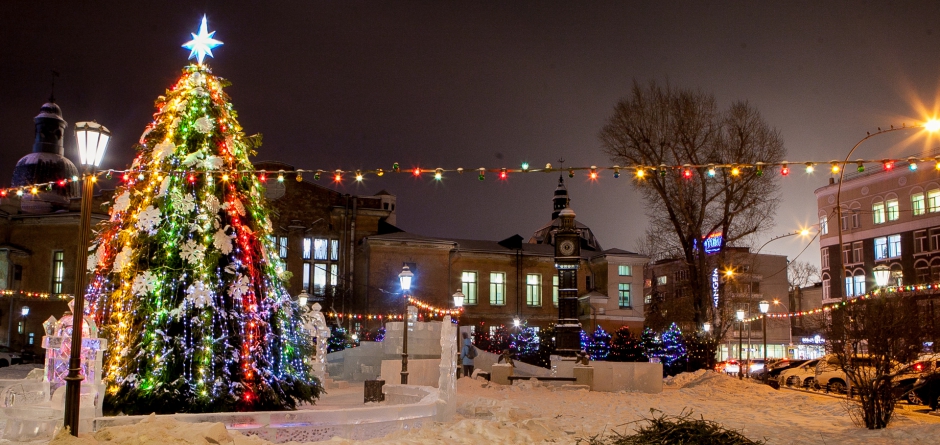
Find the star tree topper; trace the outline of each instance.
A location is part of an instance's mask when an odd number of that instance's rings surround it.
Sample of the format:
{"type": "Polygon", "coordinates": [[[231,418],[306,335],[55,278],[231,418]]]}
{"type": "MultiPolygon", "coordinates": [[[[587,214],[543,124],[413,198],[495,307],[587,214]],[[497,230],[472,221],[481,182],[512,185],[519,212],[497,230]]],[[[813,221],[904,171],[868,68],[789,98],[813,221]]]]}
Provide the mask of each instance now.
{"type": "Polygon", "coordinates": [[[202,64],[205,56],[214,57],[211,50],[223,44],[224,43],[212,38],[216,32],[207,32],[207,20],[204,14],[198,34],[191,33],[193,40],[185,43],[181,47],[191,50],[189,59],[196,58],[199,64],[202,64]]]}

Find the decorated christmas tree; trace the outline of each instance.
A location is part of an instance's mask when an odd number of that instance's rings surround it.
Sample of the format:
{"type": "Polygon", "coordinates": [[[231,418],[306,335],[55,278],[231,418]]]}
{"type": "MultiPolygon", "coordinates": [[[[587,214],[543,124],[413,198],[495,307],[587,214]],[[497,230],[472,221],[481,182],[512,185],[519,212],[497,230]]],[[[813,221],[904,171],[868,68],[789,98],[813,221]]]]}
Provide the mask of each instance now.
{"type": "Polygon", "coordinates": [[[556,350],[555,339],[555,324],[553,323],[546,327],[541,329],[539,337],[539,344],[537,356],[532,364],[547,368],[551,368],[551,355],[555,354],[556,350]]]}
{"type": "Polygon", "coordinates": [[[648,360],[653,361],[652,359],[661,360],[663,352],[663,346],[661,337],[651,329],[647,327],[644,330],[641,336],[641,343],[645,354],[648,360]]]}
{"type": "Polygon", "coordinates": [[[531,363],[537,362],[538,351],[539,347],[539,337],[534,328],[526,327],[521,329],[518,333],[512,334],[512,339],[510,347],[519,359],[526,362],[531,363]]]}
{"type": "Polygon", "coordinates": [[[285,289],[284,268],[269,237],[273,229],[263,196],[263,179],[255,173],[249,160],[261,138],[245,137],[233,107],[222,88],[228,84],[212,73],[202,60],[218,44],[207,31],[204,17],[200,32],[186,45],[199,62],[186,67],[171,89],[157,99],[155,116],[140,138],[137,154],[111,207],[109,220],[101,223],[87,263],[93,275],[88,289],[89,307],[109,341],[104,370],[107,389],[104,402],[109,411],[133,414],[293,409],[298,402],[313,402],[322,391],[318,381],[310,372],[307,359],[315,355],[309,334],[303,330],[300,311],[285,289]]]}
{"type": "Polygon", "coordinates": [[[635,362],[647,360],[642,346],[637,338],[634,337],[628,326],[621,326],[615,333],[611,342],[611,348],[608,360],[622,362],[635,362]]]}
{"type": "Polygon", "coordinates": [[[582,329],[580,332],[580,349],[584,351],[586,351],[589,349],[591,341],[591,337],[582,329]]]}
{"type": "Polygon", "coordinates": [[[328,345],[327,349],[329,353],[341,351],[348,347],[349,340],[346,329],[340,326],[330,325],[331,335],[328,341],[328,345]]]}
{"type": "Polygon", "coordinates": [[[601,326],[597,326],[594,333],[591,336],[587,351],[589,354],[592,360],[607,360],[610,350],[611,335],[604,330],[601,326]]]}
{"type": "Polygon", "coordinates": [[[685,371],[687,362],[687,351],[684,339],[680,330],[675,323],[672,323],[662,336],[662,340],[663,352],[661,357],[664,367],[670,375],[685,371]]]}

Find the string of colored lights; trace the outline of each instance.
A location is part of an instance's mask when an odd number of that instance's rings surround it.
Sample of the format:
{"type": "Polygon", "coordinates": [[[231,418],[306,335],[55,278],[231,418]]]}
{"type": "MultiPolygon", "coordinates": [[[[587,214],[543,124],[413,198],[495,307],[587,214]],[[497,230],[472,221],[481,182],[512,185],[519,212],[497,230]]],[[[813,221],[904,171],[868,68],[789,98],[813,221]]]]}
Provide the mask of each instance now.
{"type": "Polygon", "coordinates": [[[0,290],[0,295],[7,296],[15,296],[13,295],[29,298],[42,299],[65,300],[73,298],[73,294],[57,294],[45,292],[34,292],[19,290],[0,290]]]}
{"type": "MultiPolygon", "coordinates": [[[[767,318],[784,318],[799,317],[823,313],[841,309],[850,304],[855,304],[860,301],[869,299],[875,296],[880,296],[886,294],[894,294],[902,292],[917,292],[930,291],[940,292],[940,283],[932,283],[930,284],[909,285],[901,286],[892,286],[880,288],[860,296],[849,298],[847,300],[829,304],[820,308],[804,311],[781,313],[767,313],[767,318]]],[[[744,319],[744,322],[751,322],[760,320],[763,317],[758,315],[744,319]]]]}
{"type": "MultiPolygon", "coordinates": [[[[658,173],[663,176],[671,172],[680,174],[689,180],[697,174],[713,178],[723,171],[733,177],[742,175],[751,170],[758,176],[764,175],[765,169],[773,169],[782,176],[789,176],[792,171],[791,166],[802,166],[807,174],[815,173],[817,165],[829,165],[830,173],[839,174],[842,165],[841,161],[804,161],[794,162],[782,161],[770,163],[759,162],[747,163],[661,165],[624,165],[555,168],[550,163],[543,168],[530,168],[526,162],[519,168],[495,167],[482,167],[473,169],[440,167],[431,169],[418,167],[403,169],[396,162],[388,171],[382,168],[349,170],[335,169],[256,170],[252,168],[234,169],[220,169],[211,166],[192,169],[158,169],[141,167],[127,170],[111,169],[99,171],[94,179],[103,176],[108,179],[118,174],[121,180],[128,183],[145,180],[148,175],[156,175],[161,180],[165,176],[184,177],[192,185],[201,180],[209,182],[219,181],[228,182],[254,174],[263,183],[271,179],[281,182],[292,176],[299,182],[304,180],[304,175],[312,176],[315,181],[329,176],[333,182],[341,182],[350,178],[360,182],[370,175],[381,177],[388,173],[408,174],[418,177],[429,176],[436,180],[442,180],[445,173],[476,173],[479,180],[485,180],[486,173],[494,173],[498,179],[507,180],[510,174],[529,173],[567,173],[570,178],[574,178],[577,172],[588,172],[589,179],[599,179],[602,172],[612,172],[613,178],[619,178],[622,171],[632,172],[633,176],[639,179],[658,173]]],[[[934,163],[933,169],[940,172],[940,156],[932,158],[859,159],[851,162],[859,173],[866,171],[866,166],[879,165],[887,172],[906,163],[908,170],[916,171],[922,163],[934,163]]],[[[0,197],[34,195],[80,181],[80,177],[74,177],[43,183],[9,187],[0,189],[0,197]]]]}
{"type": "Polygon", "coordinates": [[[432,305],[428,303],[423,302],[412,297],[409,297],[409,303],[424,311],[433,313],[433,314],[442,316],[447,315],[455,316],[463,313],[463,308],[455,308],[451,309],[445,308],[440,308],[432,305]]]}

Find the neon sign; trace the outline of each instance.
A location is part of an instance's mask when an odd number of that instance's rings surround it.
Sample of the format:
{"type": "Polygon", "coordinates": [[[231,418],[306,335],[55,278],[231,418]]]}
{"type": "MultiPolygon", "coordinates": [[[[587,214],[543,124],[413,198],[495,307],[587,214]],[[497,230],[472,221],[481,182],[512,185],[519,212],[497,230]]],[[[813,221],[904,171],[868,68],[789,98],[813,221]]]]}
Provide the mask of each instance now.
{"type": "Polygon", "coordinates": [[[720,250],[722,243],[722,232],[713,232],[703,239],[703,244],[704,250],[706,254],[712,254],[716,253],[720,250]]]}

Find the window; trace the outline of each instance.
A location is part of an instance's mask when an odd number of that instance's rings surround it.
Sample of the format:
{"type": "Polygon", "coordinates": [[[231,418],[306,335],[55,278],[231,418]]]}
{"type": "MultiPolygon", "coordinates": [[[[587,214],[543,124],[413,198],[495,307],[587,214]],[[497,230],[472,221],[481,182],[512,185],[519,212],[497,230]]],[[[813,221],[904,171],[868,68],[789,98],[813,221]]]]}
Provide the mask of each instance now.
{"type": "Polygon", "coordinates": [[[338,273],[338,265],[336,264],[331,264],[330,267],[329,280],[330,286],[336,287],[335,286],[337,285],[338,273]]]}
{"type": "Polygon", "coordinates": [[[55,294],[59,294],[63,293],[64,269],[64,252],[59,250],[53,251],[52,264],[52,280],[51,293],[55,294]]]}
{"type": "Polygon", "coordinates": [[[824,235],[828,234],[828,222],[827,217],[828,216],[824,215],[819,218],[819,229],[822,235],[824,235]]]}
{"type": "Polygon", "coordinates": [[[24,332],[24,322],[19,320],[17,330],[18,334],[23,334],[24,332]]]}
{"type": "Polygon", "coordinates": [[[541,276],[538,274],[526,274],[526,302],[527,306],[541,306],[541,276]]]}
{"type": "Polygon", "coordinates": [[[307,260],[311,259],[312,243],[312,238],[304,238],[302,248],[302,259],[307,260]]]}
{"type": "Polygon", "coordinates": [[[312,274],[311,273],[312,264],[308,263],[304,263],[302,270],[302,289],[310,293],[310,283],[312,274]]]}
{"type": "Polygon", "coordinates": [[[644,303],[648,305],[649,304],[651,304],[652,299],[652,295],[650,294],[648,294],[644,296],[644,303]]]}
{"type": "Polygon", "coordinates": [[[465,304],[469,305],[473,305],[477,304],[477,272],[464,271],[461,278],[462,284],[462,291],[465,295],[465,304]]]}
{"type": "Polygon", "coordinates": [[[874,224],[883,224],[885,221],[885,206],[884,202],[878,202],[873,204],[872,210],[873,214],[873,220],[874,224]]]}
{"type": "Polygon", "coordinates": [[[627,308],[631,307],[630,283],[618,283],[618,300],[620,308],[627,308]]]}
{"type": "Polygon", "coordinates": [[[323,295],[325,292],[327,281],[327,265],[323,263],[315,263],[313,270],[313,294],[318,295],[323,295]]]}
{"type": "Polygon", "coordinates": [[[331,239],[330,242],[330,260],[333,261],[338,261],[338,240],[336,239],[331,239]]]}
{"type": "Polygon", "coordinates": [[[843,244],[842,249],[842,260],[843,264],[847,264],[852,262],[850,260],[851,256],[851,245],[849,244],[843,244]]]}
{"type": "Polygon", "coordinates": [[[940,212],[940,189],[932,189],[927,192],[927,206],[929,212],[940,212]]]}
{"type": "Polygon", "coordinates": [[[863,254],[863,242],[859,241],[853,243],[853,247],[852,254],[853,263],[861,263],[863,257],[862,252],[863,254]]]}
{"type": "Polygon", "coordinates": [[[859,220],[859,214],[858,210],[853,210],[852,213],[851,217],[852,223],[852,228],[859,228],[860,225],[859,220]]]}
{"type": "Polygon", "coordinates": [[[826,300],[830,298],[830,281],[828,278],[822,280],[822,300],[826,300]]]}
{"type": "Polygon", "coordinates": [[[314,259],[319,260],[327,260],[328,256],[328,239],[319,238],[314,239],[313,248],[314,259]]]}
{"type": "Polygon", "coordinates": [[[901,239],[900,234],[895,234],[887,237],[887,253],[889,258],[895,258],[901,256],[901,239]]]}
{"type": "Polygon", "coordinates": [[[894,221],[899,219],[899,205],[897,199],[889,199],[885,201],[886,211],[886,216],[888,221],[894,221]]]}
{"type": "Polygon", "coordinates": [[[663,285],[667,284],[667,277],[668,276],[665,275],[657,277],[657,283],[661,285],[663,285]]]}
{"type": "Polygon", "coordinates": [[[31,332],[29,333],[28,334],[28,344],[30,345],[34,345],[35,343],[35,333],[31,332]]]}
{"type": "Polygon", "coordinates": [[[285,236],[277,236],[276,239],[278,249],[279,257],[282,258],[287,258],[288,254],[288,238],[285,236]]]}
{"type": "Polygon", "coordinates": [[[621,276],[631,276],[632,274],[631,266],[629,265],[619,265],[618,268],[618,275],[621,276]]]}
{"type": "Polygon", "coordinates": [[[929,236],[929,245],[931,251],[935,251],[940,250],[940,228],[933,228],[928,230],[929,236]]]}
{"type": "Polygon", "coordinates": [[[853,277],[847,276],[845,278],[845,293],[846,297],[849,297],[854,296],[852,281],[853,277]]]}
{"type": "Polygon", "coordinates": [[[689,277],[689,273],[688,269],[680,269],[674,273],[674,279],[676,283],[679,283],[688,281],[689,277]]]}
{"type": "Polygon", "coordinates": [[[882,260],[888,258],[887,237],[880,237],[874,239],[874,244],[875,260],[882,260]]]}
{"type": "Polygon", "coordinates": [[[828,248],[824,248],[822,249],[821,250],[821,265],[822,269],[827,269],[830,267],[829,260],[829,250],[828,248]]]}
{"type": "Polygon", "coordinates": [[[505,290],[506,284],[505,277],[505,273],[501,272],[492,272],[490,275],[490,305],[505,305],[505,290]]]}
{"type": "Polygon", "coordinates": [[[916,276],[917,284],[924,284],[929,283],[930,277],[930,270],[926,263],[922,263],[915,266],[915,272],[916,276]]]}
{"type": "Polygon", "coordinates": [[[925,199],[923,193],[917,193],[912,195],[911,194],[912,208],[912,215],[917,216],[925,214],[925,199]]]}
{"type": "Polygon", "coordinates": [[[920,230],[914,232],[914,253],[916,254],[926,252],[928,252],[927,235],[926,230],[920,230]]]}
{"type": "Polygon", "coordinates": [[[855,296],[860,296],[865,294],[866,282],[864,275],[857,275],[853,277],[852,276],[855,290],[855,296]]]}
{"type": "Polygon", "coordinates": [[[558,275],[553,275],[552,280],[553,285],[552,296],[553,304],[556,308],[558,306],[559,290],[559,279],[558,275]]]}

